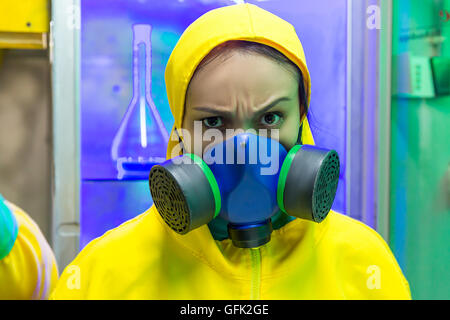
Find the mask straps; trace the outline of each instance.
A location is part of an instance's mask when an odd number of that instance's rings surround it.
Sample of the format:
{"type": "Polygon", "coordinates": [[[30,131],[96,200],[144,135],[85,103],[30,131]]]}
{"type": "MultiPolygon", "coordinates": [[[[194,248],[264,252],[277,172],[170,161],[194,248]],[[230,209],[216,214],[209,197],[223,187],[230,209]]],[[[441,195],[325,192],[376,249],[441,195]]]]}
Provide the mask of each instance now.
{"type": "Polygon", "coordinates": [[[182,154],[185,154],[186,153],[185,150],[184,144],[180,136],[176,127],[174,127],[176,135],[177,135],[181,149],[182,154]]]}
{"type": "Polygon", "coordinates": [[[301,145],[302,143],[302,133],[303,121],[302,124],[301,124],[299,129],[298,136],[297,140],[296,145],[301,145]]]}

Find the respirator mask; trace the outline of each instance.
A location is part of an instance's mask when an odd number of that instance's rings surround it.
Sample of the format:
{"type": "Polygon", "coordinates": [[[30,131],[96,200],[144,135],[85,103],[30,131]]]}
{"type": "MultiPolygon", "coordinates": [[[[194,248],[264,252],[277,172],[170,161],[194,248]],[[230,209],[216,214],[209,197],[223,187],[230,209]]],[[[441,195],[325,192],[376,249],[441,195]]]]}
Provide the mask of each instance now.
{"type": "Polygon", "coordinates": [[[254,248],[269,242],[272,230],[271,217],[281,210],[288,215],[320,223],[328,215],[335,197],[339,176],[339,160],[337,152],[309,145],[296,145],[288,151],[276,140],[263,136],[250,133],[240,133],[205,150],[202,158],[194,154],[184,154],[152,167],[149,177],[150,192],[157,210],[167,225],[177,233],[186,234],[194,229],[207,224],[218,215],[228,222],[228,235],[235,246],[242,248],[254,248]]]}

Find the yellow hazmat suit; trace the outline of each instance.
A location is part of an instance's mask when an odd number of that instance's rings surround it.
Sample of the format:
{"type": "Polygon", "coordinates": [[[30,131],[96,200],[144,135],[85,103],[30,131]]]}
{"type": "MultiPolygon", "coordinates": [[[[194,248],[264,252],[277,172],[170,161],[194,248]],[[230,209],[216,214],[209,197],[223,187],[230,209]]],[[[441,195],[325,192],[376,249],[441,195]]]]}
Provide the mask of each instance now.
{"type": "Polygon", "coordinates": [[[13,204],[4,200],[0,194],[0,234],[1,238],[0,243],[0,300],[9,299],[47,299],[56,285],[58,278],[57,264],[53,253],[45,238],[36,224],[25,212],[13,204]]]}
{"type": "MultiPolygon", "coordinates": [[[[145,212],[89,243],[63,273],[52,298],[59,299],[410,299],[409,286],[388,246],[376,232],[358,221],[341,214],[331,211],[327,218],[319,224],[297,218],[273,232],[270,242],[256,249],[244,249],[233,246],[230,239],[220,241],[214,239],[206,224],[185,235],[180,235],[170,230],[153,206],[145,212]]],[[[298,65],[302,71],[309,102],[310,90],[310,80],[302,47],[292,25],[268,12],[250,4],[244,4],[220,8],[206,13],[187,28],[172,53],[166,69],[166,84],[169,103],[175,119],[174,127],[180,128],[183,119],[185,92],[196,67],[207,53],[217,45],[229,40],[244,40],[258,42],[274,47],[298,65]]],[[[314,144],[306,116],[303,120],[302,141],[306,144],[314,144]]],[[[169,142],[168,154],[179,141],[169,142]]]]}

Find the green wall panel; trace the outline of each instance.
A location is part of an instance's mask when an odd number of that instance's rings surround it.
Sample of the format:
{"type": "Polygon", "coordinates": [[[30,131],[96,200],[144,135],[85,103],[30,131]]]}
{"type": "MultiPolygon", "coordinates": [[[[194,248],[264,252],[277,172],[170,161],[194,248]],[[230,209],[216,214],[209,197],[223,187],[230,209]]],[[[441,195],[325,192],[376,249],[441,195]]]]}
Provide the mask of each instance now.
{"type": "MultiPolygon", "coordinates": [[[[425,99],[421,98],[407,99],[393,96],[391,103],[391,153],[390,244],[409,282],[414,299],[450,299],[450,122],[450,96],[425,99]]],[[[440,10],[446,8],[450,11],[449,1],[398,0],[393,2],[393,32],[392,41],[393,55],[408,52],[413,55],[450,57],[450,22],[443,21],[439,14],[440,10]],[[440,33],[441,40],[436,42],[437,37],[422,36],[425,32],[429,34],[440,33]]]]}

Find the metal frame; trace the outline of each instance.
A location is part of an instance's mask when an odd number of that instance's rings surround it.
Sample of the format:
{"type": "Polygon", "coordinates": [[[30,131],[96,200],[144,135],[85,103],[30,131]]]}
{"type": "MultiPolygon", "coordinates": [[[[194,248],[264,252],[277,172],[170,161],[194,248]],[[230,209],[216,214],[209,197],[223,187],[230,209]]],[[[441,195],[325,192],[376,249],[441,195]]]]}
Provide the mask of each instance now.
{"type": "Polygon", "coordinates": [[[75,257],[79,250],[80,226],[80,122],[79,110],[80,100],[79,90],[80,76],[79,72],[80,60],[80,0],[53,0],[52,5],[52,17],[50,35],[50,60],[52,64],[52,95],[53,105],[52,109],[53,137],[53,223],[52,227],[53,235],[53,249],[61,272],[75,257]]]}
{"type": "Polygon", "coordinates": [[[346,152],[347,166],[346,177],[346,200],[347,214],[354,218],[362,221],[368,223],[367,219],[368,215],[367,196],[368,180],[366,176],[367,168],[367,164],[370,160],[367,150],[367,112],[372,111],[367,105],[367,92],[371,88],[367,85],[368,51],[367,45],[368,39],[368,31],[366,27],[366,9],[368,5],[368,1],[359,1],[347,0],[347,85],[346,152]]]}
{"type": "Polygon", "coordinates": [[[350,151],[351,149],[351,128],[351,124],[352,116],[350,111],[352,107],[352,77],[352,22],[353,20],[351,0],[347,0],[347,50],[346,73],[346,103],[347,107],[346,118],[346,172],[345,181],[346,179],[345,201],[345,206],[347,209],[347,214],[351,215],[352,211],[351,200],[352,202],[351,193],[351,169],[352,159],[350,151]]]}
{"type": "Polygon", "coordinates": [[[346,157],[347,161],[346,182],[346,200],[347,214],[364,222],[375,229],[388,241],[389,237],[389,218],[390,134],[391,40],[392,0],[371,0],[359,1],[347,0],[347,80],[346,157]],[[371,5],[376,5],[380,8],[381,24],[381,30],[368,30],[366,23],[368,16],[367,9],[371,5]]]}
{"type": "Polygon", "coordinates": [[[390,164],[391,158],[391,95],[392,53],[392,0],[380,0],[381,16],[382,18],[381,23],[379,51],[379,68],[378,113],[378,153],[377,165],[378,187],[377,225],[377,229],[384,239],[389,242],[390,214],[390,172],[391,168],[390,164]]]}

